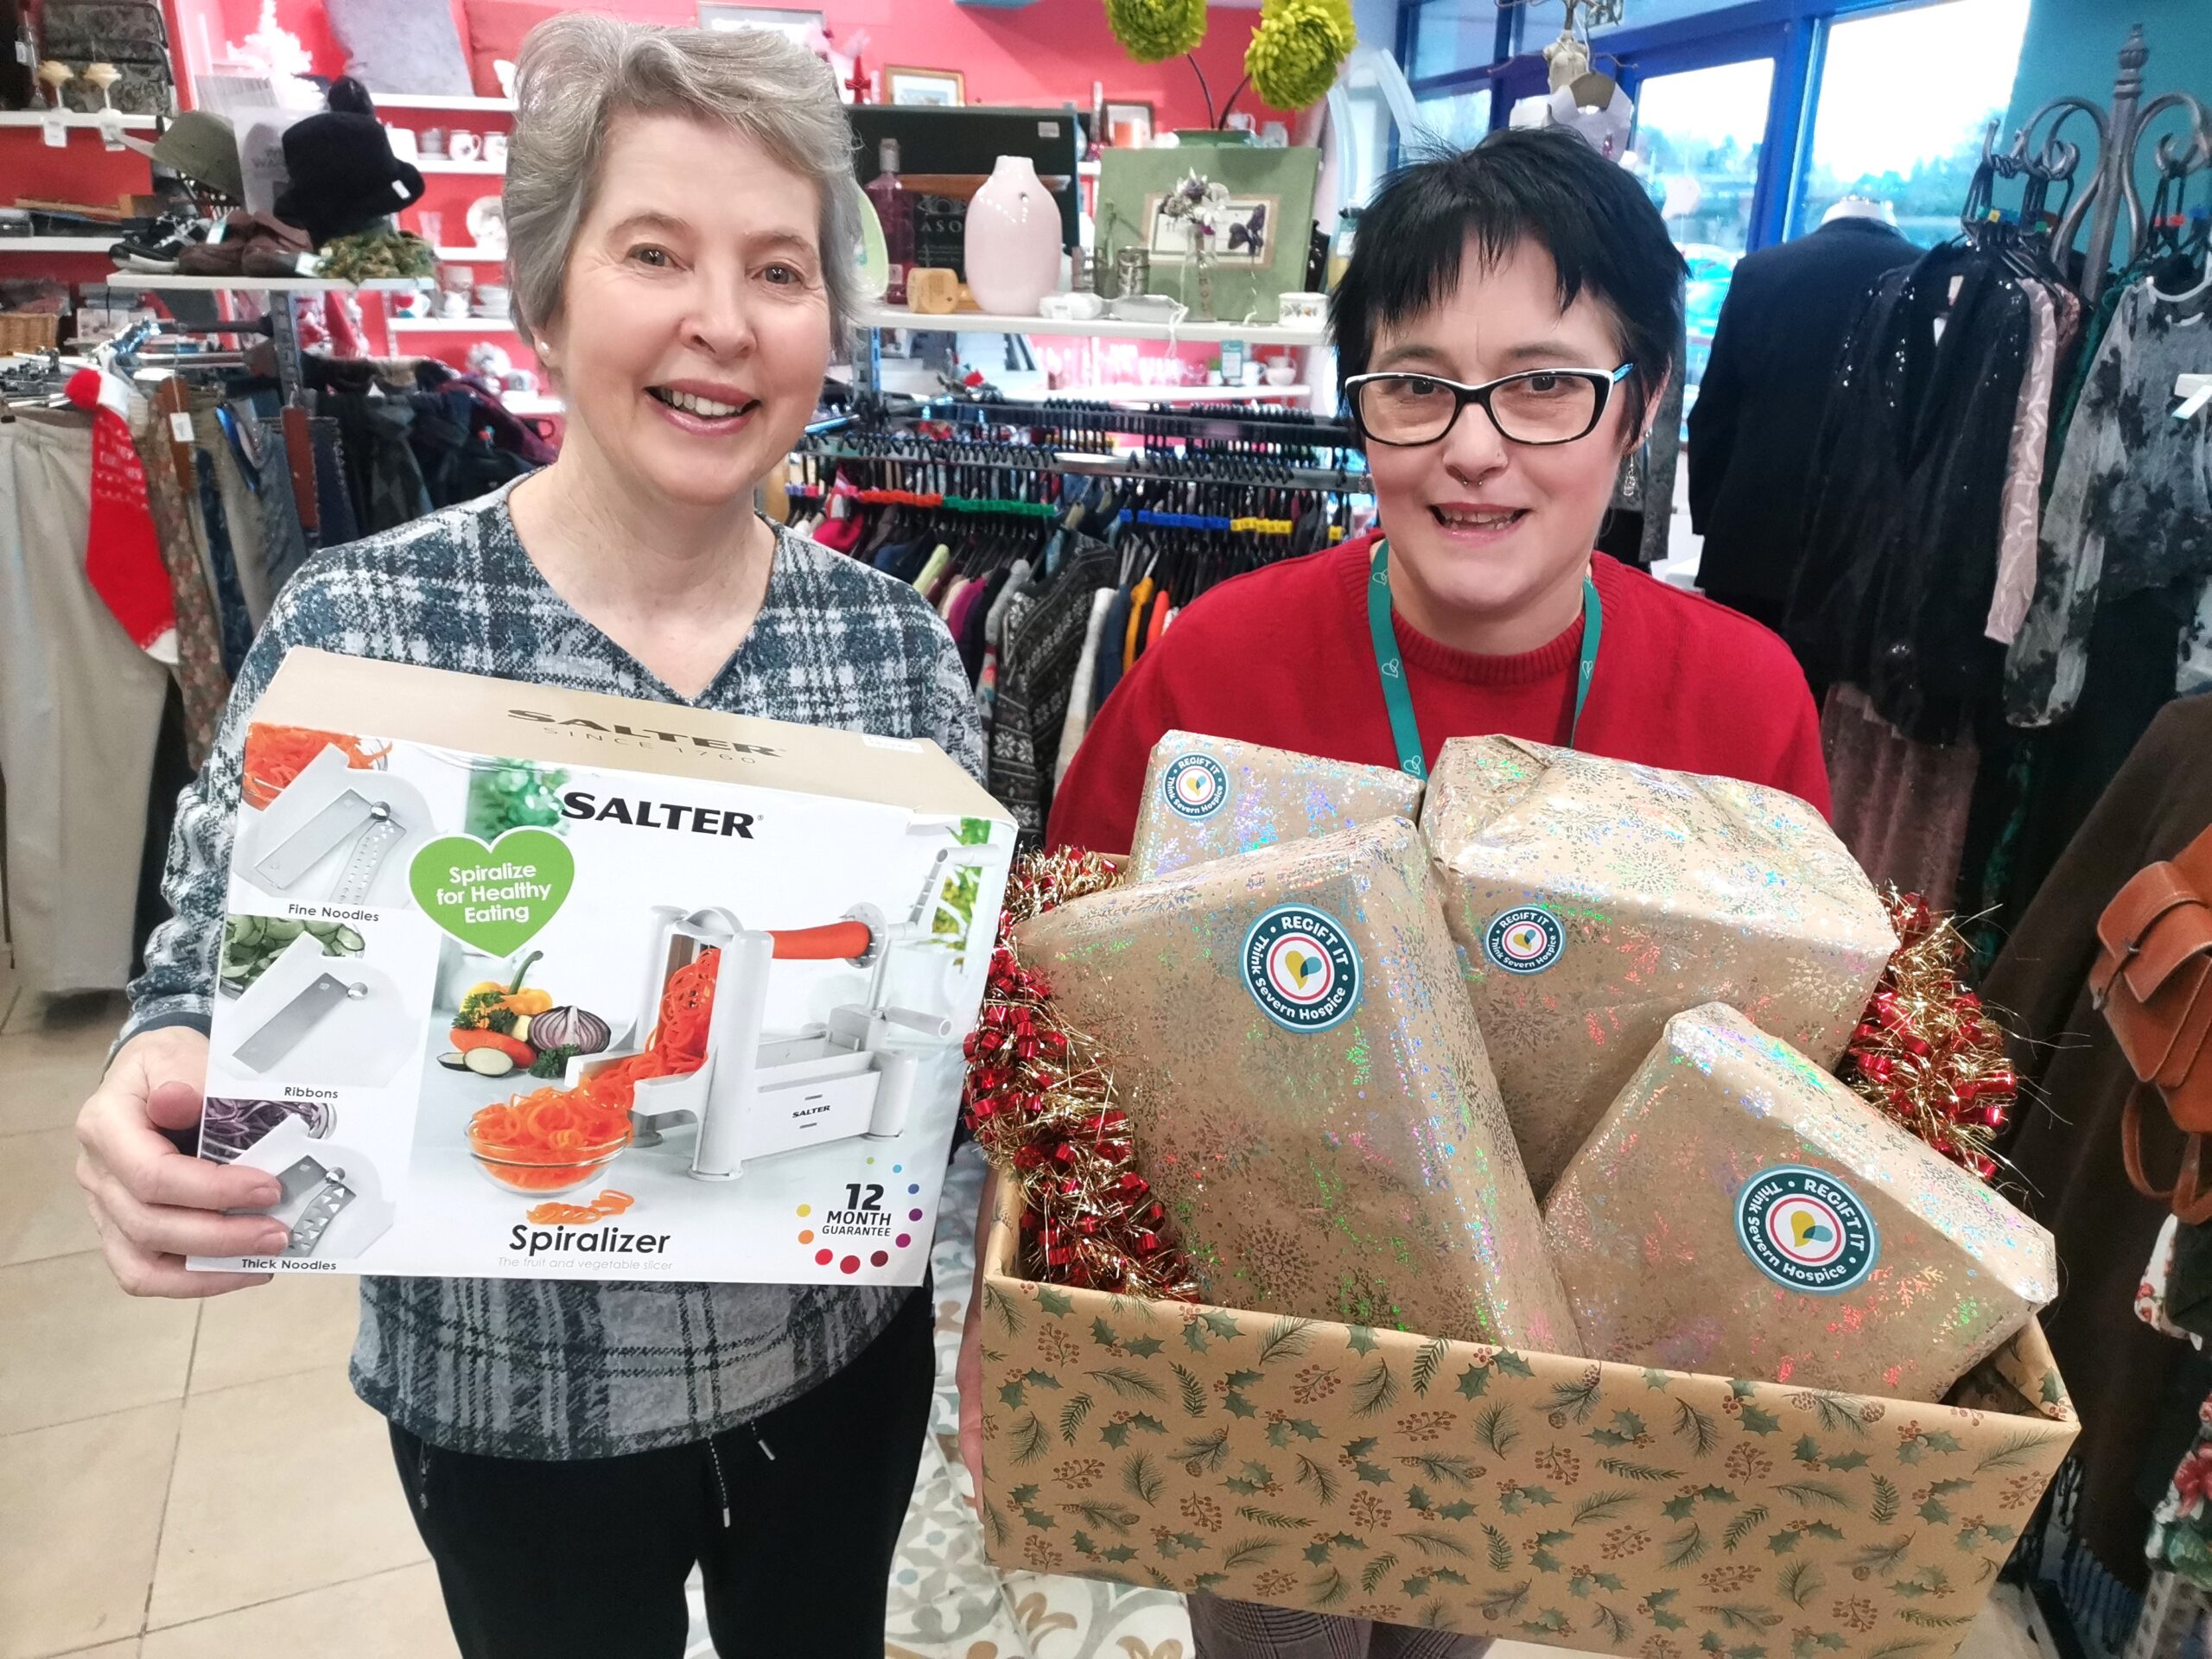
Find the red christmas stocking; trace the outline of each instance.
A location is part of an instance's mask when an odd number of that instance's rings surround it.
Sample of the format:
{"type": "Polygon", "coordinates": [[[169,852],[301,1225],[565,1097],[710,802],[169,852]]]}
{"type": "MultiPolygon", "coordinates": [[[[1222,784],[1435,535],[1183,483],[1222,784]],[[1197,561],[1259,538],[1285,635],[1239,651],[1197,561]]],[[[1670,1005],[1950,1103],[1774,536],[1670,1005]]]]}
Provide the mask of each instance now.
{"type": "Polygon", "coordinates": [[[71,403],[92,413],[94,421],[89,537],[86,569],[88,582],[137,645],[161,663],[174,665],[178,660],[174,596],[150,512],[146,477],[128,428],[128,389],[121,380],[86,368],[72,378],[65,389],[71,403]]]}

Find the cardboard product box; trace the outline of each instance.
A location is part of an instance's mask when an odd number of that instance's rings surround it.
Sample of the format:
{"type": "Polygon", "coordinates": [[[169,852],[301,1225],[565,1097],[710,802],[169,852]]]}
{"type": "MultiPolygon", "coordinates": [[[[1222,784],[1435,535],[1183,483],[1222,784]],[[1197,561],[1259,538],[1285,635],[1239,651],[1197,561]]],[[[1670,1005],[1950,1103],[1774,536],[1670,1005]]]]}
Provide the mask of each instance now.
{"type": "Polygon", "coordinates": [[[1144,881],[1213,859],[1396,817],[1413,819],[1419,815],[1422,783],[1407,773],[1179,731],[1165,734],[1152,749],[1129,859],[1135,880],[1144,881]]]}
{"type": "Polygon", "coordinates": [[[276,1172],[290,1242],[272,1259],[194,1259],[195,1268],[449,1275],[910,1284],[922,1280],[963,1077],[961,1044],[979,1007],[1014,835],[1003,810],[936,747],[296,649],[257,708],[248,735],[213,1030],[201,1154],[276,1172]]]}
{"type": "Polygon", "coordinates": [[[1444,926],[1419,832],[1401,818],[1198,864],[1178,874],[1073,900],[1029,919],[1016,931],[1022,961],[1051,985],[1055,1011],[1111,1052],[1139,1166],[1167,1210],[1199,1284],[1216,1298],[1288,1314],[1334,1318],[1561,1349],[1577,1340],[1444,926]]]}
{"type": "Polygon", "coordinates": [[[1461,950],[1468,987],[1530,1179],[1542,1198],[1656,1043],[1668,1018],[1709,1001],[1727,1003],[1825,1068],[1838,1059],[1897,942],[1870,882],[1815,808],[1782,791],[1744,783],[1613,761],[1510,737],[1449,740],[1427,788],[1421,823],[1436,863],[1446,918],[1461,950]]]}
{"type": "Polygon", "coordinates": [[[1938,1406],[1611,1363],[1219,1307],[1125,1299],[1019,1278],[1013,1217],[1001,1204],[985,1242],[982,1514],[988,1555],[1001,1567],[1089,1576],[1648,1659],[1757,1652],[1777,1659],[1839,1655],[1947,1659],[1961,1644],[2078,1428],[2041,1330],[2031,1322],[1938,1406]]]}
{"type": "Polygon", "coordinates": [[[1678,1014],[1549,1194],[1544,1208],[1548,1241],[1573,1305],[1584,1351],[1599,1359],[1784,1378],[1801,1384],[1932,1402],[2050,1303],[2059,1289],[2052,1236],[1969,1172],[1949,1161],[1789,1046],[1722,1003],[1678,1014]]]}

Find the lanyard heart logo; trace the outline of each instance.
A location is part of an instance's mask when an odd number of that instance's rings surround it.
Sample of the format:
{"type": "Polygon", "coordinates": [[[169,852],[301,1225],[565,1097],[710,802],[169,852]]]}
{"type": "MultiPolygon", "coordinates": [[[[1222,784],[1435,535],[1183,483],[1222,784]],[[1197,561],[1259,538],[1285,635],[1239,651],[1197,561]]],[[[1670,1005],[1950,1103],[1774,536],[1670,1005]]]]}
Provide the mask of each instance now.
{"type": "Polygon", "coordinates": [[[565,841],[542,828],[511,829],[490,845],[470,835],[447,836],[423,846],[410,866],[410,887],[421,909],[438,927],[470,948],[497,957],[511,956],[543,928],[564,904],[575,883],[575,854],[565,841]]]}

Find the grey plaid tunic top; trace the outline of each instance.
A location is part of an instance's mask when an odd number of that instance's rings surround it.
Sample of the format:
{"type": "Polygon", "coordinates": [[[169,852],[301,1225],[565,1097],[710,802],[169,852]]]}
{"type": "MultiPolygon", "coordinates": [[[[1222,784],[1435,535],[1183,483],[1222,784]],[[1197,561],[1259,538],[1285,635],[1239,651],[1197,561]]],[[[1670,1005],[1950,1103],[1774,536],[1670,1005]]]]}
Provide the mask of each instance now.
{"type": "MultiPolygon", "coordinates": [[[[216,977],[247,717],[292,645],[886,735],[930,738],[980,779],[982,753],[974,697],[944,623],[912,588],[779,528],[768,591],[751,633],[702,696],[685,700],[564,603],[523,552],[502,491],[392,531],[323,552],[283,593],[245,662],[205,770],[182,796],[163,883],[175,915],[154,932],[124,1035],[171,1024],[207,1027],[216,977]]],[[[351,1378],[363,1400],[423,1440],[454,1450],[544,1460],[604,1457],[696,1440],[755,1419],[841,1369],[886,1326],[909,1288],[365,1277],[351,1378]]]]}

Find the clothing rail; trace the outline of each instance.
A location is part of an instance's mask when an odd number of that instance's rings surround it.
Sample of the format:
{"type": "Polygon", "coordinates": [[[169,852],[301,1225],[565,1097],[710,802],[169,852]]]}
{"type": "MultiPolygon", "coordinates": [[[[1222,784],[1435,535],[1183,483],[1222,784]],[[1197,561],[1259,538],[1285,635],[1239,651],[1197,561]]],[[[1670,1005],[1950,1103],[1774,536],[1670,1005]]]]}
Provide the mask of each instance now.
{"type": "Polygon", "coordinates": [[[1357,446],[1357,436],[1346,423],[1282,411],[1262,415],[1232,405],[1135,410],[1085,401],[943,398],[933,399],[925,407],[931,416],[962,422],[988,423],[1077,432],[1118,433],[1166,439],[1204,439],[1219,442],[1279,443],[1306,448],[1349,449],[1357,446]]]}
{"type": "MultiPolygon", "coordinates": [[[[1371,493],[1369,476],[1363,471],[1343,467],[1319,467],[1260,462],[1262,470],[1255,478],[1225,477],[1210,480],[1190,472],[1148,463],[1132,456],[1059,452],[1047,458],[1017,453],[963,459],[957,463],[1026,473],[1053,474],[1169,483],[1212,480],[1226,485],[1245,484],[1363,495],[1371,493]]],[[[798,453],[836,461],[926,464],[938,458],[925,453],[905,454],[832,446],[810,446],[798,453]]]]}

